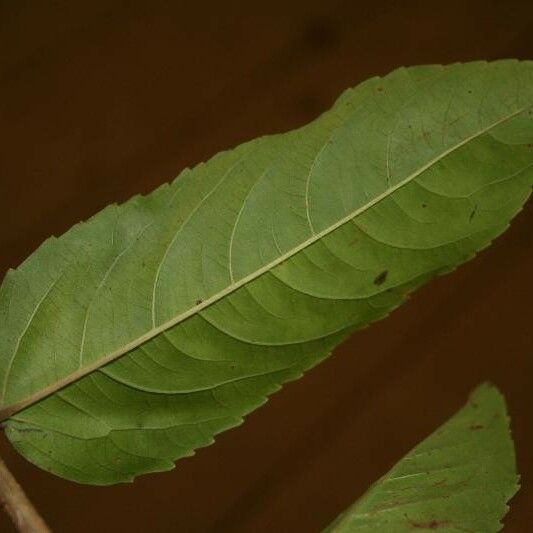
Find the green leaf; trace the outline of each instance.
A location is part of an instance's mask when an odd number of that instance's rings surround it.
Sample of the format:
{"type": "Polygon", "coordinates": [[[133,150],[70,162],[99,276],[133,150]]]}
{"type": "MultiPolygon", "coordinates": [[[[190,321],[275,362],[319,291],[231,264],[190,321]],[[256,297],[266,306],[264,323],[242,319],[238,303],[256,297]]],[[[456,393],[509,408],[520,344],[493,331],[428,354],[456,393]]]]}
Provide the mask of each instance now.
{"type": "Polygon", "coordinates": [[[508,510],[507,502],[519,489],[514,448],[510,433],[504,398],[494,386],[483,385],[472,394],[468,404],[464,407],[439,429],[416,447],[368,490],[364,495],[342,514],[325,530],[330,533],[367,532],[394,533],[435,530],[442,531],[465,531],[475,533],[487,533],[500,531],[502,527],[501,520],[508,510]]]}
{"type": "Polygon", "coordinates": [[[121,206],[111,206],[57,238],[48,240],[16,270],[8,272],[0,290],[0,418],[7,420],[7,435],[19,452],[40,467],[80,483],[107,484],[130,480],[138,474],[171,469],[175,460],[211,443],[215,434],[241,423],[242,417],[266,401],[266,397],[322,360],[351,332],[389,314],[417,286],[471,258],[502,232],[529,196],[533,178],[533,62],[502,61],[398,69],[384,78],[373,78],[344,93],[332,109],[307,126],[285,134],[263,137],[218,155],[144,197],[136,197],[121,206]]]}

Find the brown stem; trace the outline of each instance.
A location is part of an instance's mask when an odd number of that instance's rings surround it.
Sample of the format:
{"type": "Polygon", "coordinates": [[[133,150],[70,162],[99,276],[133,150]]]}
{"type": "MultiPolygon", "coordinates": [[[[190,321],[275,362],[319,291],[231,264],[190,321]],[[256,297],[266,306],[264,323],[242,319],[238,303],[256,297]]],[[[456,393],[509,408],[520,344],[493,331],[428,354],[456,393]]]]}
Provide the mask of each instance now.
{"type": "Polygon", "coordinates": [[[16,480],[8,469],[4,462],[0,458],[0,501],[13,522],[18,531],[22,533],[51,533],[51,531],[32,504],[16,480]]]}

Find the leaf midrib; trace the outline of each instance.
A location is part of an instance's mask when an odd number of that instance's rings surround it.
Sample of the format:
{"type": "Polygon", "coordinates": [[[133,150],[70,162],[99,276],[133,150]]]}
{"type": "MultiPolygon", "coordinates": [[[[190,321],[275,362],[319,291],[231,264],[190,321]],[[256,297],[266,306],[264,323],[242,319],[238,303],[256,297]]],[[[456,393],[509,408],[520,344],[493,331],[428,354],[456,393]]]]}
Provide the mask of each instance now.
{"type": "Polygon", "coordinates": [[[195,306],[147,332],[133,341],[110,353],[90,365],[83,367],[46,387],[0,410],[0,421],[6,420],[18,412],[32,405],[114,361],[157,336],[210,306],[271,270],[280,264],[362,214],[410,183],[426,171],[446,157],[465,145],[533,106],[525,106],[504,117],[466,138],[444,151],[417,170],[367,203],[330,226],[312,236],[284,254],[250,274],[244,277],[195,306]]]}

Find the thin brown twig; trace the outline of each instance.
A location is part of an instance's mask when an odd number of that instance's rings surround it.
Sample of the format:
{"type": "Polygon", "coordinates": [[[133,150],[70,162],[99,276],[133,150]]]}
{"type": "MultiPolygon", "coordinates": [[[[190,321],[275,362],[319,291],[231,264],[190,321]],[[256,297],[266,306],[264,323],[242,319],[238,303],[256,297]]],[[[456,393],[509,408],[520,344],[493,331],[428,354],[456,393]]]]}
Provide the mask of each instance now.
{"type": "Polygon", "coordinates": [[[12,520],[18,531],[22,533],[51,533],[51,531],[30,501],[21,487],[6,466],[2,459],[0,459],[0,500],[5,510],[12,520]]]}

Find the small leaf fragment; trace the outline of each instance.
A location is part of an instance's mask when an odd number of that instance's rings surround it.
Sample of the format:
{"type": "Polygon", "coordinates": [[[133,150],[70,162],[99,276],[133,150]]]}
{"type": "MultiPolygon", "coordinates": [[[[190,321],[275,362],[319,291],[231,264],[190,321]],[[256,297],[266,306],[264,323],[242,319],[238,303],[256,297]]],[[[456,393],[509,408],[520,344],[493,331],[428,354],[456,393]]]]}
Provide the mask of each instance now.
{"type": "Polygon", "coordinates": [[[369,488],[367,492],[333,522],[325,531],[331,533],[366,532],[395,533],[434,530],[441,532],[462,531],[474,533],[487,533],[500,531],[502,527],[501,520],[508,510],[507,502],[519,489],[515,455],[504,398],[494,386],[485,384],[475,390],[466,405],[441,427],[412,450],[384,476],[369,488]]]}

